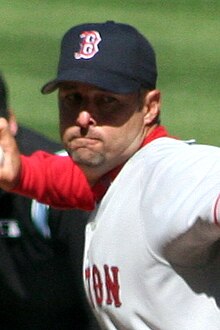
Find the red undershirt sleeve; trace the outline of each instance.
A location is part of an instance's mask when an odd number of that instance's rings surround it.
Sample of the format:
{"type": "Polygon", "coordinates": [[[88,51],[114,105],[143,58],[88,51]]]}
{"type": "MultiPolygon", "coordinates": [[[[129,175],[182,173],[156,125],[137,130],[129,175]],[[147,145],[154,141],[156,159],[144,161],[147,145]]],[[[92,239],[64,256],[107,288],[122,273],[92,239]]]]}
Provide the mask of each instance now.
{"type": "Polygon", "coordinates": [[[28,197],[37,199],[38,201],[52,206],[57,208],[66,209],[77,208],[87,210],[93,210],[95,203],[93,194],[85,176],[78,166],[71,160],[69,156],[60,156],[41,151],[37,151],[30,156],[21,155],[21,164],[22,164],[19,184],[14,188],[12,192],[18,193],[28,197]]]}
{"type": "MultiPolygon", "coordinates": [[[[77,208],[87,210],[92,210],[95,206],[95,201],[101,199],[108,188],[107,182],[111,182],[115,175],[112,176],[108,173],[104,176],[104,180],[100,180],[93,188],[90,187],[84,174],[76,164],[71,160],[69,156],[61,156],[52,154],[42,151],[38,151],[29,156],[21,155],[21,160],[22,164],[20,182],[12,191],[13,192],[21,194],[31,198],[35,198],[40,202],[50,205],[57,208],[68,209],[77,208]],[[107,177],[110,180],[106,180],[107,177]]],[[[142,146],[157,138],[161,137],[168,136],[166,129],[162,126],[158,126],[146,137],[142,145],[142,146]]],[[[116,176],[118,172],[116,167],[116,176]]]]}

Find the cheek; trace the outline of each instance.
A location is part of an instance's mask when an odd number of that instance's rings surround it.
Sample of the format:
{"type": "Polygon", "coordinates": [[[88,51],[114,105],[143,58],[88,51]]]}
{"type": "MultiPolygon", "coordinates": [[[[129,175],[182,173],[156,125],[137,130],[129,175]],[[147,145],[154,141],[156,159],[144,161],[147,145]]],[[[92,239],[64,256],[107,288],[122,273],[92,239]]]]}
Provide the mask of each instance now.
{"type": "Polygon", "coordinates": [[[145,126],[144,121],[144,119],[142,113],[137,113],[132,117],[131,117],[129,121],[124,125],[123,129],[123,133],[128,140],[132,142],[133,139],[137,136],[141,134],[145,126]]]}
{"type": "Polygon", "coordinates": [[[107,128],[109,129],[105,130],[104,139],[104,144],[105,152],[117,155],[115,154],[120,154],[123,150],[127,148],[127,146],[131,143],[132,139],[132,137],[131,133],[128,134],[127,128],[123,127],[119,127],[121,128],[107,128]]]}
{"type": "Polygon", "coordinates": [[[115,128],[110,132],[108,132],[108,135],[110,143],[112,143],[112,151],[114,151],[118,154],[122,153],[126,150],[131,150],[131,152],[137,150],[142,142],[143,136],[145,131],[145,127],[143,119],[143,116],[139,115],[137,115],[130,120],[124,125],[119,128],[115,128]]]}
{"type": "Polygon", "coordinates": [[[59,130],[61,138],[62,138],[63,135],[65,130],[65,124],[62,118],[61,117],[60,115],[59,122],[59,130]]]}
{"type": "Polygon", "coordinates": [[[68,149],[68,146],[73,134],[72,129],[70,128],[63,127],[65,128],[60,127],[60,138],[64,147],[64,148],[68,149]]]}
{"type": "Polygon", "coordinates": [[[74,125],[75,121],[75,119],[73,115],[73,113],[71,113],[68,111],[61,111],[59,114],[59,121],[60,133],[61,135],[64,134],[65,130],[74,125]]]}
{"type": "Polygon", "coordinates": [[[64,103],[60,104],[59,111],[59,115],[60,125],[63,127],[68,127],[75,124],[75,123],[77,119],[78,115],[79,112],[77,108],[72,107],[68,106],[63,102],[64,103]]]}
{"type": "Polygon", "coordinates": [[[69,121],[70,120],[65,120],[62,115],[60,118],[59,125],[59,129],[60,137],[63,143],[66,143],[68,139],[69,131],[71,129],[72,125],[69,121]]]}

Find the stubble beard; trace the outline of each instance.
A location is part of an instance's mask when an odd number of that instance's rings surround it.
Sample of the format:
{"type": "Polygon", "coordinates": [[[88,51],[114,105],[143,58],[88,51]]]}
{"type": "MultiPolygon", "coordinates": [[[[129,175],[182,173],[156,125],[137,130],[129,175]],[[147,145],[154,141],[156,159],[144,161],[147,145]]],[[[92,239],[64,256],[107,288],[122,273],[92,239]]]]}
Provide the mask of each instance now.
{"type": "Polygon", "coordinates": [[[72,160],[80,166],[91,168],[96,168],[100,166],[105,163],[105,158],[103,154],[99,153],[94,153],[89,151],[81,152],[70,150],[72,151],[68,151],[68,153],[72,160]]]}

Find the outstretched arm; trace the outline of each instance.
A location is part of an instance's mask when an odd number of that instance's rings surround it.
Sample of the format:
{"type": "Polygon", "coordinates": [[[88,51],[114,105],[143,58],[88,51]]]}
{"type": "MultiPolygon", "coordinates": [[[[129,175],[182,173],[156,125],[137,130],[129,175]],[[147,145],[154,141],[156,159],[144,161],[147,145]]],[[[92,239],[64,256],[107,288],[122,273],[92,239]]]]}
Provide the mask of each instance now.
{"type": "Polygon", "coordinates": [[[5,190],[15,192],[31,198],[34,198],[41,202],[55,207],[64,208],[79,208],[87,210],[90,210],[94,208],[94,197],[86,178],[83,173],[76,164],[75,165],[67,155],[66,157],[51,154],[41,151],[35,153],[28,157],[20,154],[14,138],[11,134],[6,120],[0,117],[0,144],[4,152],[4,161],[0,168],[0,187],[5,190]]]}
{"type": "Polygon", "coordinates": [[[14,192],[25,195],[31,198],[34,198],[43,203],[59,208],[69,209],[74,208],[78,208],[86,210],[90,210],[94,208],[94,199],[92,191],[85,176],[78,166],[71,160],[69,156],[60,156],[41,151],[37,151],[30,156],[25,156],[21,155],[21,163],[22,165],[20,175],[20,179],[17,185],[13,189],[14,192]]]}

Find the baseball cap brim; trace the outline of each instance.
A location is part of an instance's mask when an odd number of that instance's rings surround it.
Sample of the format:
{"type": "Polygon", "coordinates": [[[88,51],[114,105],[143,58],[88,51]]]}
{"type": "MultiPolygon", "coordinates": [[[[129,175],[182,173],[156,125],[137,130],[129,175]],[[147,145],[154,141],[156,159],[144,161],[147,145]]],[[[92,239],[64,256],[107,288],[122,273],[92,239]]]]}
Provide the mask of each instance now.
{"type": "Polygon", "coordinates": [[[72,70],[65,71],[58,75],[58,77],[53,80],[48,82],[42,87],[41,92],[44,94],[48,94],[54,91],[58,88],[60,83],[69,82],[79,82],[91,84],[97,86],[97,87],[114,93],[118,93],[125,94],[135,92],[139,90],[141,86],[140,87],[140,82],[130,79],[130,77],[120,75],[113,72],[107,71],[97,70],[99,69],[93,70],[90,67],[90,70],[84,68],[76,67],[72,70]]]}

